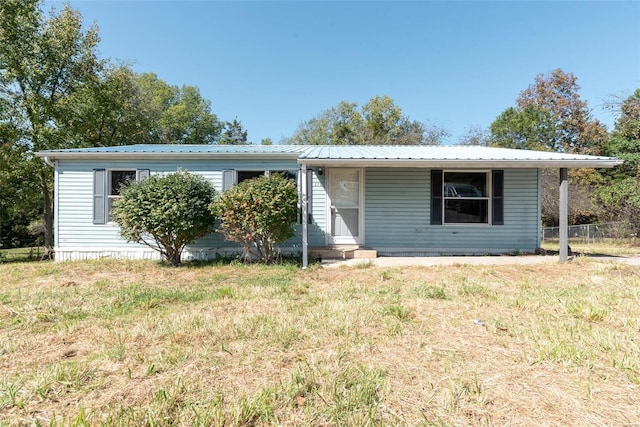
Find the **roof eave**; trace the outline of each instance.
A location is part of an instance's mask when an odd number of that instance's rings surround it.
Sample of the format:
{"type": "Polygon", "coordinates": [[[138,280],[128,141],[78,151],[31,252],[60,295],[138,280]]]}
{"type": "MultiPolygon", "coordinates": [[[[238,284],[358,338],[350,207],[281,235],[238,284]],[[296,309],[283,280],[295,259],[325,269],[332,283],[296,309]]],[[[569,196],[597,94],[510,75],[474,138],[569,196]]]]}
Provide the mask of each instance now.
{"type": "Polygon", "coordinates": [[[312,159],[300,158],[297,163],[311,167],[409,167],[432,168],[460,167],[481,168],[493,168],[497,167],[504,168],[612,168],[623,163],[623,160],[613,159],[525,159],[521,160],[507,159],[433,159],[427,160],[421,159],[312,159]]]}
{"type": "Polygon", "coordinates": [[[179,159],[220,159],[239,158],[252,160],[279,159],[295,160],[299,158],[300,153],[293,152],[289,153],[278,152],[278,153],[215,153],[199,152],[181,153],[169,152],[98,152],[51,152],[44,151],[35,153],[37,157],[47,158],[53,161],[58,160],[123,160],[166,159],[170,160],[179,159]]]}

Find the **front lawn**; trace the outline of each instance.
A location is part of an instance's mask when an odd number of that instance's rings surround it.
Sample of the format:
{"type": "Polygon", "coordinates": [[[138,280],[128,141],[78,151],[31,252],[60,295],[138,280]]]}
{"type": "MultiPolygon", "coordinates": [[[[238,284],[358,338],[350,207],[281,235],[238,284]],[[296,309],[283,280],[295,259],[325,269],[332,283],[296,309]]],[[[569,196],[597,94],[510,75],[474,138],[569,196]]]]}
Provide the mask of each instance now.
{"type": "Polygon", "coordinates": [[[201,264],[170,268],[154,262],[109,260],[67,263],[8,263],[0,266],[0,424],[125,425],[629,425],[640,420],[640,268],[581,258],[565,265],[481,266],[466,265],[383,269],[366,265],[350,268],[323,269],[314,265],[306,272],[293,265],[274,266],[201,264]]]}

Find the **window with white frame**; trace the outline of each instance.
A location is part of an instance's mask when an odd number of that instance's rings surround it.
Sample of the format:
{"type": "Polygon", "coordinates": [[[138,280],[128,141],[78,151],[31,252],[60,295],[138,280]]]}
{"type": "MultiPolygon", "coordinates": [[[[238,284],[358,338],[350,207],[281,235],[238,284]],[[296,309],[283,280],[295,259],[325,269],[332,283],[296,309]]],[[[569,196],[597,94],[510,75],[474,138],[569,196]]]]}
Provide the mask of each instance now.
{"type": "Polygon", "coordinates": [[[444,171],[442,192],[443,198],[443,224],[490,224],[490,173],[486,171],[481,172],[475,171],[471,172],[463,171],[444,171]]]}
{"type": "Polygon", "coordinates": [[[257,178],[263,176],[268,176],[271,174],[279,174],[288,179],[290,179],[298,184],[297,179],[297,170],[263,170],[229,170],[223,172],[223,190],[228,189],[231,185],[240,183],[247,180],[257,178]]]}
{"type": "Polygon", "coordinates": [[[136,170],[110,170],[108,174],[108,179],[107,210],[107,219],[112,222],[112,218],[111,214],[115,200],[119,199],[121,190],[130,183],[136,181],[136,170]]]}
{"type": "Polygon", "coordinates": [[[93,224],[106,224],[112,220],[111,213],[114,203],[120,196],[122,189],[131,182],[149,178],[151,172],[147,169],[93,169],[93,224]]]}

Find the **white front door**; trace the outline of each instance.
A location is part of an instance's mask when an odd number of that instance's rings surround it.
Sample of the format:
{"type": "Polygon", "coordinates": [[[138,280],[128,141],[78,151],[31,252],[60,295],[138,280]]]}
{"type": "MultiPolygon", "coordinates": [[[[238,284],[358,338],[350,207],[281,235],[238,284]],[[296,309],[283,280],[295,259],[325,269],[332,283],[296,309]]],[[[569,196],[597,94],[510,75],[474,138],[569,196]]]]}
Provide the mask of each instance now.
{"type": "Polygon", "coordinates": [[[328,238],[328,244],[358,244],[362,243],[362,232],[363,228],[362,219],[362,170],[354,168],[333,168],[327,170],[330,178],[328,200],[330,222],[329,220],[330,231],[328,238]]]}

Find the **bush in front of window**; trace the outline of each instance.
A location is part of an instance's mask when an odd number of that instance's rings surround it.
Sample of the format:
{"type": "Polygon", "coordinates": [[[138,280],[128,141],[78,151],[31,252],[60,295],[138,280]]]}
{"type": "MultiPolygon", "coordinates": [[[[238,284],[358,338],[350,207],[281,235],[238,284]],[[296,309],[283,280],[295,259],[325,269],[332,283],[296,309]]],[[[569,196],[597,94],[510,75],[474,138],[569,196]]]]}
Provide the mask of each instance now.
{"type": "Polygon", "coordinates": [[[273,262],[277,255],[275,244],[283,242],[295,235],[293,227],[297,220],[297,209],[298,193],[295,182],[277,173],[244,181],[226,190],[211,204],[211,212],[220,219],[220,225],[217,230],[228,240],[240,243],[244,249],[243,257],[245,261],[252,261],[273,262]]]}
{"type": "Polygon", "coordinates": [[[113,218],[120,227],[120,235],[128,241],[143,244],[159,252],[164,260],[173,265],[180,265],[182,253],[186,245],[198,238],[202,237],[213,231],[215,218],[211,213],[209,206],[215,198],[216,193],[212,184],[202,177],[182,171],[162,176],[152,176],[146,180],[132,182],[121,190],[119,199],[114,202],[113,218]]]}

